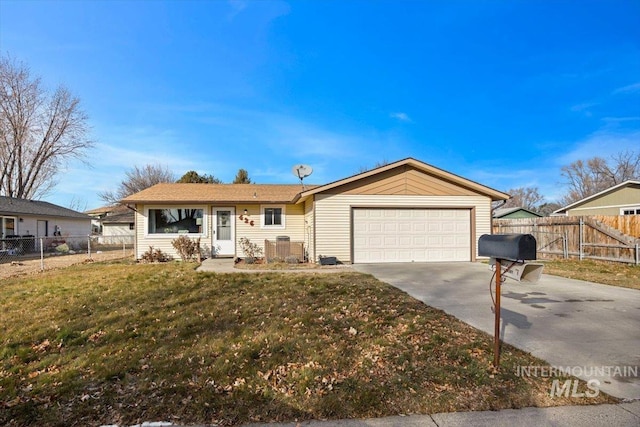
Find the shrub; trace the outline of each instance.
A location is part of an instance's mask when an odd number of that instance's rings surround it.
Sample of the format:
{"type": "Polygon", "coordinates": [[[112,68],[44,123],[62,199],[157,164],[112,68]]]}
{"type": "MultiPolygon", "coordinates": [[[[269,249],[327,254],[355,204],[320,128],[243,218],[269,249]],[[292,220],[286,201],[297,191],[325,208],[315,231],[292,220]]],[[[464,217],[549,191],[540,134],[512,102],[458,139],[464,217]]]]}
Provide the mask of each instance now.
{"type": "Polygon", "coordinates": [[[246,257],[255,259],[260,258],[263,254],[263,250],[258,244],[250,242],[249,238],[243,237],[238,241],[242,250],[246,257]]]}
{"type": "Polygon", "coordinates": [[[159,249],[154,249],[151,245],[148,250],[142,255],[141,260],[143,262],[147,262],[151,263],[158,262],[167,262],[173,259],[170,255],[166,254],[159,249]]]}
{"type": "Polygon", "coordinates": [[[70,251],[70,249],[66,242],[55,247],[55,251],[59,253],[69,253],[70,251]]]}
{"type": "Polygon", "coordinates": [[[192,240],[186,236],[180,236],[171,242],[173,246],[181,257],[182,261],[190,261],[196,258],[197,262],[201,262],[201,258],[200,237],[196,241],[192,240]]]}

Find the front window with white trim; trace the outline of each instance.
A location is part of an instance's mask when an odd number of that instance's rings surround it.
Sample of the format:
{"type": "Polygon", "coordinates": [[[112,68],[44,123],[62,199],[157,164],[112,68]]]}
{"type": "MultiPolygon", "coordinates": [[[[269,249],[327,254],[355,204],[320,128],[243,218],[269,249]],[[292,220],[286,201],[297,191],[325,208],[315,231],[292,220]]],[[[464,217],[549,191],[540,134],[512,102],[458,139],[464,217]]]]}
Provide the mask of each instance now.
{"type": "Polygon", "coordinates": [[[148,209],[148,224],[147,231],[149,235],[156,234],[204,234],[204,209],[200,208],[183,208],[152,208],[148,209]]]}
{"type": "Polygon", "coordinates": [[[284,206],[280,205],[272,205],[268,206],[261,206],[262,228],[285,228],[285,210],[284,206]]]}

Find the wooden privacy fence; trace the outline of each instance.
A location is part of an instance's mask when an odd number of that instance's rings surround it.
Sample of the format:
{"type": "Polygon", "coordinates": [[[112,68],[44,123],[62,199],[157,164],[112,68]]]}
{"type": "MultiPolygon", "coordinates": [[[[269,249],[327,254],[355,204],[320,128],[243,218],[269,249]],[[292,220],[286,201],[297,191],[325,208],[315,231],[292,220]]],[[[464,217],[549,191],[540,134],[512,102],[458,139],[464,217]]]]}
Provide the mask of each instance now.
{"type": "Polygon", "coordinates": [[[637,238],[640,238],[640,215],[619,215],[615,216],[592,216],[595,220],[616,229],[626,235],[637,238]]]}
{"type": "Polygon", "coordinates": [[[543,218],[501,219],[493,219],[493,233],[498,234],[516,233],[531,234],[537,239],[537,253],[540,258],[562,257],[563,258],[576,257],[580,259],[590,259],[628,263],[640,265],[640,239],[627,235],[599,220],[594,217],[545,217],[543,218]]]}

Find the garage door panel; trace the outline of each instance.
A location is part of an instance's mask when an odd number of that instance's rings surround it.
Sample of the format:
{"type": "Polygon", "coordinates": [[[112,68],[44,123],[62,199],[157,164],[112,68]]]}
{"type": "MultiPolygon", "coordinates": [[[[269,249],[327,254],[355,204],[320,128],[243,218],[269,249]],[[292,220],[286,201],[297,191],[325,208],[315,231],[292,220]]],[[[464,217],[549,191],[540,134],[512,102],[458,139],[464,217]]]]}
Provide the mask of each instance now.
{"type": "Polygon", "coordinates": [[[416,243],[412,237],[413,236],[399,236],[399,237],[398,241],[400,246],[409,247],[415,244],[417,244],[416,243]]]}
{"type": "Polygon", "coordinates": [[[427,240],[425,236],[421,235],[422,236],[412,236],[411,242],[408,246],[414,247],[418,247],[423,248],[421,247],[426,247],[427,240]]]}
{"type": "Polygon", "coordinates": [[[453,244],[457,247],[462,247],[469,244],[469,238],[465,236],[455,236],[455,241],[453,244]]]}
{"type": "Polygon", "coordinates": [[[413,230],[413,224],[410,222],[400,222],[398,225],[399,229],[397,230],[401,233],[411,233],[413,230]]]}
{"type": "Polygon", "coordinates": [[[411,214],[411,217],[416,218],[423,219],[427,217],[427,212],[426,210],[418,209],[412,209],[410,210],[411,214]]]}
{"type": "Polygon", "coordinates": [[[382,227],[385,233],[397,233],[399,225],[397,222],[385,222],[382,227]]]}
{"type": "Polygon", "coordinates": [[[426,231],[426,224],[423,222],[414,222],[416,223],[412,223],[411,226],[412,232],[423,233],[427,232],[426,231]]]}
{"type": "Polygon", "coordinates": [[[377,262],[410,262],[447,261],[469,261],[471,257],[470,211],[459,209],[354,209],[353,242],[354,262],[372,263],[377,262]]]}
{"type": "Polygon", "coordinates": [[[397,236],[385,236],[384,239],[384,247],[398,247],[399,245],[399,240],[397,236]]]}

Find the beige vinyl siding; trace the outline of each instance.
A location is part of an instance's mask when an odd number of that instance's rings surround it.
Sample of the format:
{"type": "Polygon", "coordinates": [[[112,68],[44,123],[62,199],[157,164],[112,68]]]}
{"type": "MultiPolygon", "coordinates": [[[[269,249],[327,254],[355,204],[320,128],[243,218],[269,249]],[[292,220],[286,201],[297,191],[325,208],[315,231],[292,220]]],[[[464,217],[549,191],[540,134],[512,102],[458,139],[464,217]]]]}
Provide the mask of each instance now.
{"type": "Polygon", "coordinates": [[[133,236],[134,230],[129,230],[129,224],[123,224],[120,223],[116,224],[103,224],[103,231],[102,236],[133,236]]]}
{"type": "MultiPolygon", "coordinates": [[[[230,205],[220,206],[216,205],[198,206],[192,205],[186,206],[168,205],[137,205],[136,222],[136,256],[138,260],[151,246],[175,257],[178,256],[171,242],[178,236],[173,234],[166,236],[160,235],[147,235],[148,226],[146,216],[148,209],[175,207],[204,208],[204,212],[206,227],[201,238],[201,244],[206,256],[210,256],[212,241],[212,209],[219,207],[235,207],[235,239],[236,255],[240,257],[244,256],[239,244],[240,238],[246,237],[252,242],[258,244],[264,251],[264,239],[274,240],[278,236],[289,236],[292,241],[305,241],[304,229],[305,209],[303,205],[258,204],[254,205],[230,205]],[[262,228],[261,207],[266,206],[284,206],[285,228],[262,228]],[[247,209],[249,222],[245,223],[244,209],[247,209]],[[239,220],[242,215],[244,220],[239,220]]],[[[199,235],[187,235],[192,238],[197,238],[199,235]]]]}
{"type": "Polygon", "coordinates": [[[277,236],[289,236],[291,241],[305,241],[304,228],[305,213],[303,205],[284,204],[257,204],[255,205],[236,205],[236,254],[239,258],[245,256],[240,246],[240,239],[244,237],[248,238],[252,243],[256,243],[264,250],[264,239],[275,240],[277,236]],[[281,205],[284,210],[284,228],[276,228],[262,227],[262,208],[267,207],[280,207],[281,205]],[[239,219],[240,215],[244,215],[244,209],[247,209],[248,215],[249,223],[239,219]],[[253,227],[250,221],[254,222],[253,227]]]}
{"type": "Polygon", "coordinates": [[[305,246],[310,261],[312,262],[316,260],[315,251],[315,232],[314,228],[315,220],[314,199],[312,197],[305,201],[304,205],[305,213],[305,246]]]}
{"type": "Polygon", "coordinates": [[[179,256],[172,245],[172,241],[178,237],[178,234],[147,234],[148,226],[147,215],[149,209],[182,208],[190,208],[203,209],[204,222],[202,234],[186,234],[186,236],[195,239],[201,236],[201,245],[206,255],[210,254],[211,248],[211,208],[207,205],[179,205],[169,204],[157,205],[136,205],[137,211],[135,215],[136,241],[136,258],[140,259],[142,255],[152,247],[172,256],[179,259],[179,256]]]}
{"type": "Polygon", "coordinates": [[[455,183],[446,181],[439,177],[434,176],[409,166],[403,166],[354,182],[343,185],[332,190],[333,194],[387,195],[429,195],[436,196],[459,195],[463,196],[470,195],[476,195],[479,193],[463,187],[455,183]]]}
{"type": "Polygon", "coordinates": [[[477,195],[469,196],[417,196],[397,195],[317,194],[315,204],[315,256],[336,256],[342,263],[351,263],[351,208],[356,207],[437,208],[462,208],[475,210],[475,224],[471,224],[472,236],[474,240],[477,254],[477,240],[479,235],[491,233],[490,207],[491,201],[489,197],[477,195]]]}

